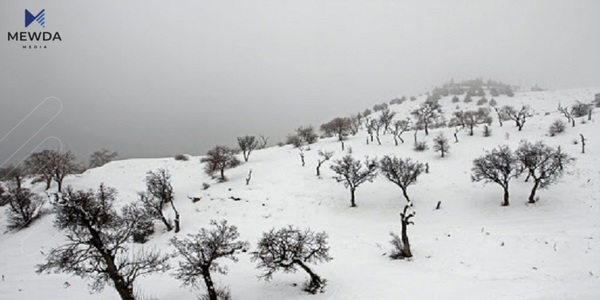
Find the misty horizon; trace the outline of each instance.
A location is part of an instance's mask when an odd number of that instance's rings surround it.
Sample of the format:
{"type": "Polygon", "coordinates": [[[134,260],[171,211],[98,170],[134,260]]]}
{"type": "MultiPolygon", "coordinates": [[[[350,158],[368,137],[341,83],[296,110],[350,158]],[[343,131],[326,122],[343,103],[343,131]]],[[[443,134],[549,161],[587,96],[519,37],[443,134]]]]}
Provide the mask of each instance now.
{"type": "Polygon", "coordinates": [[[274,145],[298,127],[312,125],[316,127],[330,119],[349,115],[397,97],[423,94],[451,79],[458,80],[478,78],[497,80],[526,88],[536,85],[548,89],[582,88],[600,85],[600,19],[596,16],[600,3],[593,1],[546,1],[486,3],[457,1],[414,3],[386,1],[374,2],[305,1],[299,2],[263,1],[203,2],[185,1],[167,4],[159,1],[54,3],[3,1],[0,5],[0,28],[3,33],[28,30],[60,32],[61,42],[48,42],[48,49],[23,49],[17,43],[5,40],[0,43],[0,140],[0,162],[17,163],[36,149],[59,147],[74,152],[80,161],[87,161],[89,154],[101,148],[119,151],[119,158],[166,157],[181,154],[203,155],[210,147],[220,144],[235,146],[237,136],[262,134],[269,137],[269,145],[274,145]],[[23,27],[23,9],[46,12],[46,27],[23,27]]]}

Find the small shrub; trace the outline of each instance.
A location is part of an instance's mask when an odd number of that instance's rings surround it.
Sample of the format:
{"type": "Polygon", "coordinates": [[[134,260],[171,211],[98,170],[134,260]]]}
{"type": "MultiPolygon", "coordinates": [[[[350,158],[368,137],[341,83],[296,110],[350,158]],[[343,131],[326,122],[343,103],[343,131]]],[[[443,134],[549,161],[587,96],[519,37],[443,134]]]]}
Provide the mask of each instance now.
{"type": "Polygon", "coordinates": [[[190,158],[186,155],[183,154],[179,154],[175,156],[174,159],[178,161],[188,161],[189,159],[190,158]]]}
{"type": "Polygon", "coordinates": [[[209,184],[205,182],[202,183],[202,189],[204,190],[208,190],[206,189],[210,188],[210,184],[209,184]]]}
{"type": "Polygon", "coordinates": [[[488,101],[484,96],[483,98],[479,99],[476,104],[479,106],[483,105],[489,102],[488,101]]]}
{"type": "Polygon", "coordinates": [[[392,244],[392,249],[389,255],[390,259],[402,259],[404,258],[403,251],[403,246],[401,238],[396,234],[394,232],[390,232],[390,237],[391,235],[392,239],[390,242],[391,246],[392,244]]]}
{"type": "Polygon", "coordinates": [[[456,96],[455,95],[452,99],[452,103],[455,103],[460,102],[460,99],[456,96]]]}
{"type": "Polygon", "coordinates": [[[555,120],[551,125],[549,129],[549,135],[551,136],[555,136],[556,134],[564,132],[566,125],[564,121],[559,119],[557,120],[555,120]]]}
{"type": "Polygon", "coordinates": [[[424,151],[428,149],[428,146],[426,141],[417,141],[414,146],[414,150],[419,152],[424,151]]]}
{"type": "Polygon", "coordinates": [[[497,105],[497,101],[493,98],[489,101],[489,105],[495,107],[497,105]]]}

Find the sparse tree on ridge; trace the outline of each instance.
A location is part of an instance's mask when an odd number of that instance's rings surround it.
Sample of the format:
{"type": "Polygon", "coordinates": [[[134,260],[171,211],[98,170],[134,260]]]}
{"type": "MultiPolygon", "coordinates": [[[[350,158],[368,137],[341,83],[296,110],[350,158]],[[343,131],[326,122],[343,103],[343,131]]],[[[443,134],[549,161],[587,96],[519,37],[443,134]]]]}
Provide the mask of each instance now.
{"type": "Polygon", "coordinates": [[[543,189],[558,181],[564,172],[564,167],[572,163],[575,160],[569,156],[559,148],[553,148],[540,142],[534,144],[527,142],[523,142],[515,152],[520,162],[528,172],[528,175],[534,179],[534,184],[529,197],[528,203],[535,203],[535,194],[538,188],[543,189]]]}
{"type": "Polygon", "coordinates": [[[66,233],[68,242],[51,250],[46,257],[46,262],[37,266],[37,273],[60,272],[91,279],[90,288],[92,292],[100,292],[108,282],[112,283],[122,300],[135,300],[134,289],[134,283],[136,279],[147,274],[165,272],[169,267],[167,263],[168,256],[164,256],[158,251],[141,249],[130,253],[127,243],[131,238],[139,221],[144,218],[139,218],[134,214],[119,214],[113,207],[116,197],[116,190],[100,185],[99,191],[74,191],[69,187],[62,193],[62,197],[53,203],[56,214],[55,226],[66,233]]]}
{"type": "Polygon", "coordinates": [[[325,232],[315,233],[309,229],[301,230],[290,225],[278,230],[272,229],[268,232],[263,233],[263,237],[259,240],[256,251],[252,252],[252,261],[258,261],[257,268],[265,270],[264,273],[259,277],[269,281],[274,273],[280,270],[287,273],[295,273],[299,267],[309,274],[310,278],[305,287],[304,290],[310,293],[314,294],[322,290],[326,282],[308,266],[309,263],[316,264],[329,261],[332,259],[329,255],[328,236],[325,232]]]}
{"type": "Polygon", "coordinates": [[[315,143],[318,139],[318,135],[316,134],[314,129],[312,125],[307,127],[300,127],[296,129],[297,136],[301,138],[301,140],[305,142],[307,144],[311,144],[315,143]]]}
{"type": "Polygon", "coordinates": [[[115,151],[111,151],[103,148],[103,149],[96,151],[90,155],[89,164],[89,168],[93,168],[102,166],[110,162],[115,159],[118,155],[119,154],[115,151]]]}
{"type": "Polygon", "coordinates": [[[384,156],[380,162],[381,173],[391,182],[401,188],[404,197],[408,203],[408,204],[412,206],[412,202],[407,193],[408,187],[416,183],[418,177],[425,169],[424,165],[420,162],[414,161],[409,158],[404,159],[393,156],[384,156]]]}
{"type": "Polygon", "coordinates": [[[498,148],[486,153],[485,155],[474,160],[473,163],[471,179],[474,181],[478,182],[483,180],[485,183],[492,182],[501,186],[504,189],[503,206],[509,206],[509,181],[513,178],[518,177],[523,171],[523,169],[519,163],[518,157],[514,154],[508,146],[499,146],[498,148]]]}
{"type": "Polygon", "coordinates": [[[337,136],[339,141],[343,141],[344,137],[351,132],[352,128],[351,120],[348,118],[335,118],[329,122],[321,125],[321,131],[323,131],[325,135],[332,136],[334,135],[337,136]]]}
{"type": "Polygon", "coordinates": [[[444,154],[449,152],[450,146],[448,142],[448,140],[443,134],[443,133],[438,134],[433,140],[434,143],[433,148],[436,152],[440,152],[442,158],[446,155],[444,154]]]}
{"type": "Polygon", "coordinates": [[[206,156],[201,159],[201,163],[206,163],[205,172],[209,175],[213,175],[219,171],[220,176],[219,179],[222,183],[227,180],[224,173],[225,169],[233,168],[239,165],[240,163],[239,159],[235,155],[236,151],[226,146],[217,146],[212,149],[208,151],[206,156]]]}
{"type": "Polygon", "coordinates": [[[238,240],[239,236],[236,226],[228,225],[226,219],[219,222],[212,220],[210,224],[214,228],[208,229],[202,228],[197,234],[190,234],[185,238],[180,239],[174,236],[170,241],[176,250],[175,255],[183,256],[183,260],[179,261],[179,265],[175,272],[175,278],[179,279],[186,285],[198,287],[201,277],[207,290],[208,299],[213,300],[217,300],[220,292],[214,283],[211,276],[211,272],[215,272],[223,274],[228,274],[227,266],[221,265],[216,261],[222,258],[227,258],[237,262],[237,255],[241,252],[246,252],[249,246],[247,242],[238,240]]]}
{"type": "Polygon", "coordinates": [[[338,175],[334,177],[338,182],[342,182],[346,188],[349,188],[351,195],[351,207],[356,207],[355,198],[355,192],[358,186],[367,181],[372,182],[377,174],[377,168],[378,168],[376,160],[367,158],[365,159],[364,163],[358,160],[355,160],[350,153],[339,160],[335,160],[330,168],[338,175]]]}
{"type": "Polygon", "coordinates": [[[241,150],[242,150],[244,161],[247,163],[252,151],[258,148],[258,141],[255,136],[251,136],[247,135],[242,137],[237,137],[238,144],[241,150]]]}

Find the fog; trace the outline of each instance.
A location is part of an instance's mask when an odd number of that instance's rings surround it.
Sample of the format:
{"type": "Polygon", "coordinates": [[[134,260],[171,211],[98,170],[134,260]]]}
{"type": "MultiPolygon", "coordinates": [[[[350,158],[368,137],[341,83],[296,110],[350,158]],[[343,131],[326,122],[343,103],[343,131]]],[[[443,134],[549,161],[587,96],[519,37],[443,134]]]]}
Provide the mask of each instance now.
{"type": "Polygon", "coordinates": [[[118,151],[121,158],[171,156],[182,153],[198,155],[217,144],[235,145],[237,136],[248,134],[265,134],[273,145],[301,125],[318,125],[336,116],[345,116],[399,96],[419,95],[450,79],[490,78],[525,87],[535,84],[550,89],[600,86],[600,1],[281,1],[64,1],[0,1],[0,32],[35,31],[59,32],[62,40],[44,43],[48,49],[22,49],[21,45],[38,43],[2,40],[0,46],[0,163],[17,162],[32,151],[48,147],[72,150],[80,160],[86,160],[90,153],[102,147],[118,151]],[[24,28],[24,9],[35,13],[45,9],[45,29],[36,23],[24,28]]]}

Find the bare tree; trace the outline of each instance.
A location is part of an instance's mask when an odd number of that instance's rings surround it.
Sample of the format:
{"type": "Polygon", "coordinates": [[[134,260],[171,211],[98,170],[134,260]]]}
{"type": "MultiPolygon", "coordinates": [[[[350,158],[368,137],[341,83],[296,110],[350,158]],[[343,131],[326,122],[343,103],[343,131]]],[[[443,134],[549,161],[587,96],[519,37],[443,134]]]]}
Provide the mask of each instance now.
{"type": "Polygon", "coordinates": [[[392,132],[394,139],[395,145],[398,146],[398,140],[399,138],[402,143],[404,143],[404,139],[400,136],[406,131],[409,130],[410,126],[410,119],[406,119],[402,120],[398,120],[394,122],[394,128],[392,132]]]}
{"type": "Polygon", "coordinates": [[[585,152],[585,143],[587,139],[581,134],[580,135],[580,136],[582,148],[581,148],[582,150],[581,151],[583,155],[585,152]]]}
{"type": "Polygon", "coordinates": [[[320,176],[320,168],[322,165],[324,163],[329,160],[333,157],[334,153],[333,151],[325,151],[319,150],[318,153],[319,157],[318,162],[316,169],[316,172],[317,176],[320,176]]]}
{"type": "Polygon", "coordinates": [[[316,264],[330,261],[328,242],[327,243],[328,236],[325,232],[315,233],[309,229],[301,230],[290,225],[290,226],[278,230],[272,229],[268,232],[263,233],[263,237],[259,240],[256,251],[252,252],[252,261],[259,261],[257,268],[265,270],[260,277],[268,281],[272,278],[274,272],[281,270],[287,273],[293,273],[297,271],[298,266],[310,275],[310,280],[305,287],[305,291],[313,294],[323,289],[325,281],[311,269],[308,265],[310,263],[316,264]]]}
{"type": "Polygon", "coordinates": [[[349,117],[348,118],[350,121],[350,132],[352,135],[356,135],[358,132],[361,124],[361,120],[362,116],[359,112],[358,115],[352,115],[349,117]]]}
{"type": "Polygon", "coordinates": [[[520,166],[518,158],[511,150],[508,146],[499,146],[498,148],[486,153],[484,156],[478,158],[473,161],[472,173],[471,177],[472,181],[478,182],[483,180],[485,183],[492,182],[501,186],[504,189],[503,206],[509,206],[509,181],[513,178],[518,177],[523,172],[523,168],[520,166]]]}
{"type": "Polygon", "coordinates": [[[221,173],[220,174],[220,181],[223,182],[227,180],[224,174],[225,169],[233,168],[239,165],[240,162],[235,155],[236,151],[226,146],[217,146],[212,149],[208,151],[206,156],[201,159],[202,164],[206,162],[205,171],[208,175],[212,175],[217,172],[221,173]]]}
{"type": "Polygon", "coordinates": [[[316,134],[314,129],[312,125],[307,127],[300,127],[296,129],[297,136],[303,141],[307,144],[311,144],[315,143],[318,139],[318,135],[316,134]]]}
{"type": "Polygon", "coordinates": [[[174,205],[174,192],[170,180],[171,180],[171,176],[167,169],[161,168],[155,171],[148,171],[145,180],[147,191],[147,193],[140,193],[140,200],[149,211],[151,211],[153,216],[160,218],[167,227],[169,232],[173,227],[167,221],[162,212],[165,205],[170,204],[175,214],[175,231],[176,233],[180,231],[180,216],[174,205]]]}
{"type": "Polygon", "coordinates": [[[218,263],[217,260],[224,258],[228,258],[237,263],[237,254],[247,251],[249,246],[247,242],[243,241],[238,241],[239,235],[236,226],[228,225],[226,219],[219,222],[212,219],[210,223],[213,228],[209,229],[202,228],[197,234],[188,234],[187,238],[180,239],[173,237],[169,242],[175,247],[176,251],[175,255],[180,255],[184,258],[177,264],[179,265],[175,272],[175,278],[182,281],[186,285],[197,287],[201,276],[207,291],[209,300],[217,300],[218,292],[211,277],[211,272],[217,272],[223,274],[227,274],[227,267],[218,263]]]}
{"type": "Polygon", "coordinates": [[[534,179],[534,185],[530,194],[528,203],[535,203],[535,194],[538,188],[544,189],[559,180],[563,176],[565,166],[573,162],[575,158],[572,158],[562,151],[559,147],[555,149],[540,142],[534,144],[527,142],[522,142],[516,152],[519,161],[528,172],[528,176],[534,179]]]}
{"type": "Polygon", "coordinates": [[[380,162],[380,168],[382,173],[387,179],[401,188],[404,197],[408,203],[408,204],[412,206],[412,202],[407,193],[408,186],[415,184],[419,175],[425,170],[424,166],[421,162],[414,161],[409,158],[404,159],[393,156],[384,156],[380,162]]]}
{"type": "Polygon", "coordinates": [[[45,182],[47,191],[50,187],[53,179],[54,169],[54,164],[55,156],[58,155],[58,151],[50,150],[42,150],[42,151],[33,153],[28,156],[25,161],[25,168],[27,173],[34,176],[32,183],[45,182]]]}
{"type": "Polygon", "coordinates": [[[258,148],[258,142],[255,136],[251,136],[247,135],[242,137],[237,137],[238,144],[240,148],[242,151],[245,162],[248,162],[248,160],[252,151],[258,148]]]}
{"type": "Polygon", "coordinates": [[[305,155],[304,150],[301,146],[299,149],[299,155],[301,159],[302,167],[306,166],[305,165],[305,155]]]}
{"type": "Polygon", "coordinates": [[[9,204],[9,208],[7,211],[8,220],[7,225],[8,229],[21,229],[27,227],[40,216],[42,206],[44,202],[43,198],[36,194],[32,193],[29,189],[22,186],[22,172],[21,168],[9,166],[10,173],[11,177],[6,186],[6,190],[0,196],[2,201],[0,202],[9,204]]]}
{"type": "Polygon", "coordinates": [[[268,143],[268,137],[266,137],[260,134],[258,142],[257,149],[264,149],[268,143]]]}
{"type": "Polygon", "coordinates": [[[436,152],[440,152],[442,158],[446,155],[444,154],[449,152],[450,146],[448,140],[444,135],[443,133],[439,133],[433,140],[434,144],[433,143],[433,148],[436,152]]]}
{"type": "Polygon", "coordinates": [[[379,118],[379,123],[381,123],[383,127],[384,131],[383,130],[384,134],[390,129],[390,126],[393,119],[396,114],[396,113],[388,109],[386,109],[382,111],[379,118]]]}
{"type": "Polygon", "coordinates": [[[333,178],[339,182],[343,182],[344,186],[350,189],[351,197],[351,207],[356,207],[355,200],[355,189],[363,183],[367,181],[372,182],[377,174],[377,168],[378,168],[376,160],[367,157],[363,164],[360,160],[355,160],[350,153],[349,153],[340,160],[335,160],[330,168],[338,175],[333,178]]]}
{"type": "Polygon", "coordinates": [[[89,164],[89,168],[93,168],[102,166],[110,162],[115,159],[118,155],[119,154],[115,151],[111,151],[103,148],[103,149],[96,151],[90,155],[89,164]]]}
{"type": "Polygon", "coordinates": [[[101,184],[98,191],[74,191],[69,187],[57,201],[53,203],[56,213],[55,227],[64,231],[68,239],[67,243],[51,250],[46,257],[46,262],[37,266],[37,273],[61,272],[70,274],[91,280],[90,286],[91,292],[100,292],[108,282],[112,283],[122,300],[134,300],[134,282],[138,277],[168,270],[167,257],[154,250],[139,250],[131,253],[127,244],[135,231],[140,218],[133,214],[124,215],[118,213],[113,207],[116,197],[116,191],[101,184]]]}
{"type": "Polygon", "coordinates": [[[514,107],[510,106],[505,106],[503,107],[502,108],[503,114],[507,116],[509,119],[513,120],[518,128],[519,131],[521,131],[527,119],[527,118],[532,116],[531,110],[528,106],[524,106],[519,110],[517,111],[514,107]]]}
{"type": "Polygon", "coordinates": [[[330,136],[336,135],[341,143],[345,136],[351,132],[352,123],[349,118],[335,118],[329,122],[321,125],[321,131],[323,131],[325,135],[330,136]]]}
{"type": "Polygon", "coordinates": [[[575,127],[575,117],[573,116],[574,108],[569,109],[568,107],[562,107],[560,103],[559,103],[558,107],[558,111],[563,114],[564,117],[567,118],[567,122],[568,122],[572,123],[572,127],[575,127]]]}
{"type": "Polygon", "coordinates": [[[422,124],[425,131],[426,135],[428,135],[428,129],[429,125],[434,119],[440,115],[442,111],[441,106],[437,100],[429,101],[429,100],[422,103],[420,107],[412,111],[411,113],[417,120],[417,124],[422,124]]]}

